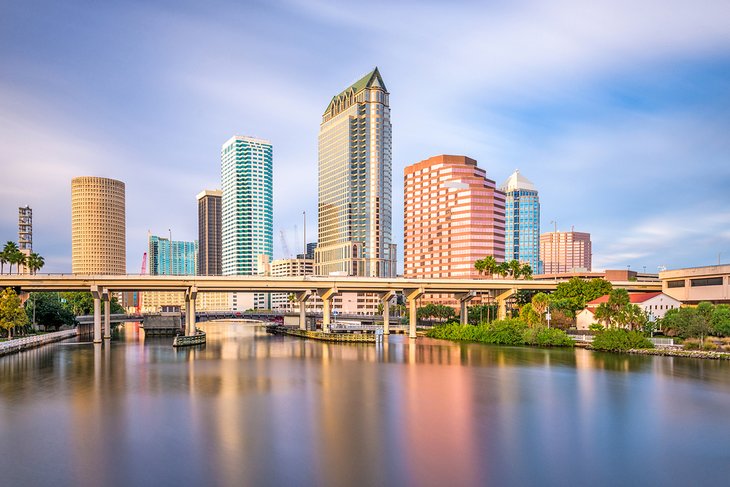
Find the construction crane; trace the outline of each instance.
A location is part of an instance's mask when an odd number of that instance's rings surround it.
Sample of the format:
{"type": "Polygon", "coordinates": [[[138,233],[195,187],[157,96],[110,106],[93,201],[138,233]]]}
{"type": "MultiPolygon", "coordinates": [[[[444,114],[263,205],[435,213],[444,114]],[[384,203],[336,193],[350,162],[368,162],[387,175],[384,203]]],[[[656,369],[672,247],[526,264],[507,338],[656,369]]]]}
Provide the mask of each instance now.
{"type": "MultiPolygon", "coordinates": [[[[137,302],[136,313],[138,316],[141,312],[142,302],[142,293],[139,291],[137,291],[137,302]]],[[[143,255],[141,269],[141,275],[145,275],[147,270],[147,252],[144,252],[143,255]]]]}
{"type": "Polygon", "coordinates": [[[289,248],[286,239],[285,235],[283,230],[280,230],[280,236],[282,248],[283,252],[284,250],[285,258],[290,258],[291,256],[289,248]]]}

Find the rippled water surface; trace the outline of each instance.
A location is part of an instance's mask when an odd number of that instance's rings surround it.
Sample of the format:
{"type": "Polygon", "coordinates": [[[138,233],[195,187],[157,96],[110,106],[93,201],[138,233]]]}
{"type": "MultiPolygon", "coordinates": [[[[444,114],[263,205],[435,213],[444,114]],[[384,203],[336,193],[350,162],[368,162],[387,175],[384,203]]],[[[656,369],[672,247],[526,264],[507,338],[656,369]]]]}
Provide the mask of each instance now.
{"type": "Polygon", "coordinates": [[[109,347],[80,343],[60,343],[0,359],[0,485],[328,485],[411,485],[416,486],[513,485],[727,485],[730,472],[730,364],[724,362],[601,354],[583,350],[549,350],[487,346],[393,336],[383,345],[330,344],[269,335],[253,325],[229,322],[203,325],[209,334],[205,348],[173,350],[170,338],[146,338],[134,323],[120,329],[109,347]]]}

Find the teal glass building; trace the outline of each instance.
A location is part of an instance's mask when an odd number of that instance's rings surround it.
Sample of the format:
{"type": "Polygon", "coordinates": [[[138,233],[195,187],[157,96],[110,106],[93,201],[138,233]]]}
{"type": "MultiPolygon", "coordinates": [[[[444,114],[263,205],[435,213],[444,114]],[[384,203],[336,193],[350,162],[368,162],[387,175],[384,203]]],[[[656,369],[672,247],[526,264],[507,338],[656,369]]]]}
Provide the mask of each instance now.
{"type": "Polygon", "coordinates": [[[505,260],[509,261],[514,259],[524,263],[528,263],[532,269],[534,274],[542,274],[542,264],[540,260],[540,204],[538,192],[533,183],[519,173],[518,169],[512,174],[499,189],[505,193],[505,260]]]}
{"type": "Polygon", "coordinates": [[[170,241],[170,239],[149,234],[148,239],[149,250],[148,253],[150,275],[195,275],[197,267],[198,241],[170,241]]]}
{"type": "Polygon", "coordinates": [[[234,136],[224,143],[221,150],[222,202],[222,275],[253,275],[262,274],[267,270],[262,267],[273,259],[273,149],[270,141],[246,136],[234,136]]]}

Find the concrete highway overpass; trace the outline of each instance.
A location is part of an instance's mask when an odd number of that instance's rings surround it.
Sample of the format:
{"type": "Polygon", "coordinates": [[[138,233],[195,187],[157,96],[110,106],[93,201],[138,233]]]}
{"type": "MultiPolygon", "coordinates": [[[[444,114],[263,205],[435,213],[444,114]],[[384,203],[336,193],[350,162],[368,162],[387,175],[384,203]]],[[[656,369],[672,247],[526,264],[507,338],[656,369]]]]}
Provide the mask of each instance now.
{"type": "MultiPolygon", "coordinates": [[[[317,277],[311,276],[293,277],[231,276],[174,276],[42,274],[38,275],[0,275],[0,287],[13,287],[25,291],[90,291],[94,298],[95,319],[94,340],[101,341],[101,302],[108,310],[110,293],[121,291],[180,291],[186,294],[186,334],[193,334],[195,330],[195,298],[197,293],[216,292],[270,292],[294,294],[299,302],[303,303],[311,296],[317,294],[323,301],[323,330],[327,331],[330,321],[330,305],[333,295],[344,292],[358,292],[377,293],[385,304],[397,293],[401,293],[407,300],[410,312],[409,336],[416,338],[416,300],[424,294],[451,294],[461,302],[461,320],[466,323],[466,302],[480,294],[488,293],[497,301],[500,318],[506,316],[506,300],[519,290],[554,291],[563,280],[458,279],[430,279],[339,277],[317,277]]],[[[661,291],[661,282],[626,282],[612,282],[614,287],[626,289],[631,292],[640,291],[661,291]]],[[[388,307],[384,305],[384,332],[389,332],[388,307]]],[[[304,327],[306,320],[305,307],[300,305],[300,327],[304,327]]],[[[105,321],[104,338],[110,337],[109,323],[105,321]]]]}

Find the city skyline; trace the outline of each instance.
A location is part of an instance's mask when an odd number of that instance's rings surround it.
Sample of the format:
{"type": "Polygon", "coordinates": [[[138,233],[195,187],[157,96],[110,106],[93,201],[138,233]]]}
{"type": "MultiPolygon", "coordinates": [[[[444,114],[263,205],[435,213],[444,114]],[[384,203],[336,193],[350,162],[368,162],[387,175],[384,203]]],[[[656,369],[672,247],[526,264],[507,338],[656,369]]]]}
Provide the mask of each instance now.
{"type": "MultiPolygon", "coordinates": [[[[390,5],[380,25],[372,25],[348,8],[325,3],[254,6],[246,12],[262,23],[260,29],[238,30],[236,16],[221,18],[223,9],[201,12],[182,5],[174,12],[158,4],[87,7],[48,4],[41,15],[21,4],[3,7],[0,52],[5,74],[0,86],[0,163],[6,175],[0,197],[0,236],[14,240],[18,206],[34,208],[34,249],[46,257],[45,271],[68,272],[71,266],[70,204],[69,181],[79,175],[105,176],[127,183],[127,270],[136,273],[146,246],[147,229],[162,233],[170,227],[176,239],[194,240],[197,232],[195,195],[204,188],[220,188],[217,148],[228,133],[248,133],[267,138],[276,146],[274,231],[284,230],[291,242],[297,242],[301,211],[308,212],[307,228],[316,229],[316,139],[321,108],[340,87],[378,65],[388,81],[393,111],[393,243],[403,243],[401,172],[405,166],[439,153],[465,154],[478,160],[490,179],[502,181],[518,166],[540,188],[543,230],[555,219],[563,232],[573,226],[592,233],[595,268],[685,267],[730,260],[729,142],[722,137],[728,128],[730,35],[725,27],[728,7],[720,1],[703,4],[650,2],[639,11],[611,2],[592,4],[588,11],[576,3],[491,7],[390,5]],[[228,57],[231,45],[246,45],[262,54],[260,64],[218,63],[228,57]],[[444,45],[423,35],[441,24],[463,25],[453,41],[444,45]],[[335,54],[362,45],[359,56],[340,57],[335,54]],[[42,135],[43,155],[27,150],[42,135]],[[279,37],[263,35],[266,27],[284,29],[279,37]],[[402,27],[397,20],[407,14],[414,21],[402,27]],[[173,144],[160,136],[173,133],[173,144]],[[145,28],[151,21],[159,30],[145,28]]],[[[278,244],[273,257],[284,256],[278,244]]]]}

